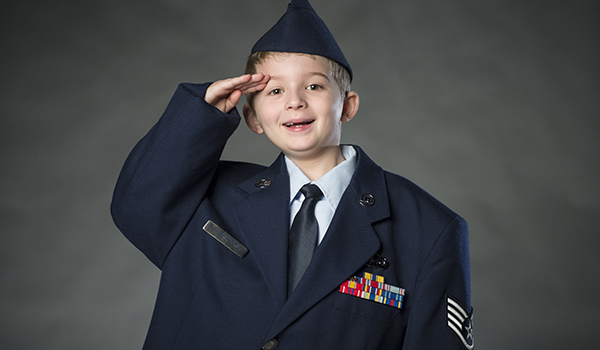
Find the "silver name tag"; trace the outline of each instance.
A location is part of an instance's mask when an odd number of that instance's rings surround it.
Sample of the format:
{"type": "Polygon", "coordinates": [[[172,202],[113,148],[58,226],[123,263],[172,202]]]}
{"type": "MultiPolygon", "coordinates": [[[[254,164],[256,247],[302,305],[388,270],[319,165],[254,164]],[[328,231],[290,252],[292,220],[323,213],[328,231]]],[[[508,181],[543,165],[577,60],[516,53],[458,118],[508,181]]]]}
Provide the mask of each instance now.
{"type": "Polygon", "coordinates": [[[248,254],[249,250],[243,245],[238,241],[213,222],[212,220],[208,220],[202,229],[230,250],[241,258],[244,258],[248,254]]]}

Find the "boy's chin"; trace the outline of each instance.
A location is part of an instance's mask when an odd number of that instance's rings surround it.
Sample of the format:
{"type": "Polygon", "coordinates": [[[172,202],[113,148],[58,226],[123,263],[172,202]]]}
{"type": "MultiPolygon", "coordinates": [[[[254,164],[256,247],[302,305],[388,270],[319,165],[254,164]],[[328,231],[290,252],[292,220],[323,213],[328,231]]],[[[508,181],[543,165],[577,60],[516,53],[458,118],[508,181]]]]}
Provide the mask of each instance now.
{"type": "Polygon", "coordinates": [[[323,146],[317,147],[293,148],[284,149],[280,149],[288,158],[292,158],[301,159],[305,160],[316,159],[331,157],[337,157],[338,153],[342,154],[339,143],[338,145],[323,146]]]}

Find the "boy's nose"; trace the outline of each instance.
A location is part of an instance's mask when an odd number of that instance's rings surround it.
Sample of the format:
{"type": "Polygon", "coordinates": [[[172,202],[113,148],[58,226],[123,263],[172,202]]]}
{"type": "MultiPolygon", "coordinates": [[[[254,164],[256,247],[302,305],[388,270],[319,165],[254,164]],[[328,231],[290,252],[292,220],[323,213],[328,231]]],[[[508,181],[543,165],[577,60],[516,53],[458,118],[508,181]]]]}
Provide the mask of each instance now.
{"type": "Polygon", "coordinates": [[[302,92],[296,91],[290,91],[288,94],[288,98],[286,102],[286,109],[297,109],[306,107],[307,103],[303,96],[302,92]]]}

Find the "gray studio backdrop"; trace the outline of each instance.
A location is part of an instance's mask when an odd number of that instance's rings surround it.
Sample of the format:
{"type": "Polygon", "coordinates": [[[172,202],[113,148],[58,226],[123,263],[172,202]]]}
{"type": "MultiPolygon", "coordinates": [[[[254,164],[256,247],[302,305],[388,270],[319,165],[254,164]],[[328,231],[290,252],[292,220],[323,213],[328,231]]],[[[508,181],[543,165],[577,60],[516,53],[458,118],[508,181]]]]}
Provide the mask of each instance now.
{"type": "MultiPolygon", "coordinates": [[[[344,128],[344,142],[360,144],[382,167],[412,179],[466,218],[471,230],[472,290],[475,313],[475,341],[478,349],[592,349],[600,341],[598,320],[600,201],[600,153],[598,10],[598,1],[312,0],[313,6],[328,24],[355,70],[354,88],[361,96],[360,114],[344,128]]],[[[0,349],[140,349],[148,326],[160,272],[122,237],[108,216],[111,192],[126,154],[160,116],[179,82],[205,82],[240,74],[251,46],[284,12],[287,0],[164,0],[2,1],[0,13],[0,349]]],[[[241,125],[226,148],[224,158],[270,164],[278,152],[273,146],[241,125]]]]}

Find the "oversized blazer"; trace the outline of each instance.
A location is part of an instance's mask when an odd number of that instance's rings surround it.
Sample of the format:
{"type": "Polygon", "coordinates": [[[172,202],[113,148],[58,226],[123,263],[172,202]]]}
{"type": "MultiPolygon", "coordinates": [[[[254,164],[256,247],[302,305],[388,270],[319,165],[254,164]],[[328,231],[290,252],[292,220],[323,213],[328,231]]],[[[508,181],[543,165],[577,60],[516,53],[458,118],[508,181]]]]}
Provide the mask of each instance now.
{"type": "Polygon", "coordinates": [[[292,294],[287,296],[287,235],[289,228],[289,178],[282,154],[269,167],[239,162],[219,161],[223,148],[240,121],[236,109],[225,115],[203,100],[207,85],[181,84],[161,119],[136,146],[126,161],[115,189],[111,210],[116,225],[162,272],[158,295],[144,349],[362,349],[472,349],[468,238],[466,221],[404,177],[381,170],[357,145],[357,168],[342,198],[329,228],[305,274],[292,294]],[[340,286],[354,276],[362,277],[365,272],[383,277],[386,284],[404,289],[405,293],[401,308],[340,292],[340,286]],[[210,219],[249,251],[241,258],[202,228],[210,219]]]}

